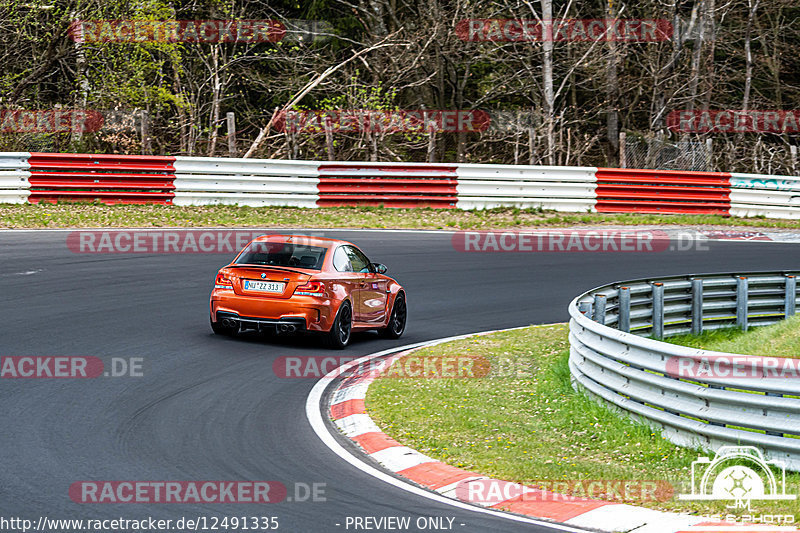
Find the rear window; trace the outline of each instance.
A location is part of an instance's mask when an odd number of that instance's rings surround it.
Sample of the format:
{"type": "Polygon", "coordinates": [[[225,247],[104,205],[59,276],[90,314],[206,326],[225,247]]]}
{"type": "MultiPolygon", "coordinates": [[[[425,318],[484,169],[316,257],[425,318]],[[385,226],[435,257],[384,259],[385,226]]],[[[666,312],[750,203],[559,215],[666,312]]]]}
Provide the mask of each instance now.
{"type": "Polygon", "coordinates": [[[244,250],[236,260],[234,264],[245,264],[299,268],[317,270],[321,270],[327,248],[314,246],[290,243],[260,242],[253,242],[244,250]]]}

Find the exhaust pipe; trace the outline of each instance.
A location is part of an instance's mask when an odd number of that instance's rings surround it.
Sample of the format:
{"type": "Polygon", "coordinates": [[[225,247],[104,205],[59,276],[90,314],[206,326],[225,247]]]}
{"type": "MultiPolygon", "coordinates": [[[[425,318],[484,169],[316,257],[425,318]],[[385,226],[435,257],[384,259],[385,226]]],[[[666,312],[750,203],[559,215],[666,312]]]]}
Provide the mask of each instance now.
{"type": "Polygon", "coordinates": [[[280,324],[279,327],[279,331],[282,333],[292,333],[296,331],[296,326],[291,324],[280,324]]]}
{"type": "Polygon", "coordinates": [[[223,326],[227,327],[232,328],[238,327],[238,323],[235,319],[227,318],[226,318],[222,320],[222,322],[223,326]]]}

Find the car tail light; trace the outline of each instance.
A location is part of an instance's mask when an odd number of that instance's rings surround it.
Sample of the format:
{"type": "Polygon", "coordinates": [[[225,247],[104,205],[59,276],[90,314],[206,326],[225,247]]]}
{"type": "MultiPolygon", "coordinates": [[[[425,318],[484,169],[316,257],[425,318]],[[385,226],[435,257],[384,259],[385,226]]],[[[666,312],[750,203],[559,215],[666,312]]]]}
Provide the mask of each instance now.
{"type": "Polygon", "coordinates": [[[295,290],[294,294],[298,295],[319,296],[323,296],[325,292],[325,287],[323,283],[319,281],[310,281],[303,285],[298,286],[295,290]]]}
{"type": "Polygon", "coordinates": [[[232,289],[232,283],[230,278],[226,277],[226,274],[219,272],[217,275],[215,282],[215,288],[232,289]]]}

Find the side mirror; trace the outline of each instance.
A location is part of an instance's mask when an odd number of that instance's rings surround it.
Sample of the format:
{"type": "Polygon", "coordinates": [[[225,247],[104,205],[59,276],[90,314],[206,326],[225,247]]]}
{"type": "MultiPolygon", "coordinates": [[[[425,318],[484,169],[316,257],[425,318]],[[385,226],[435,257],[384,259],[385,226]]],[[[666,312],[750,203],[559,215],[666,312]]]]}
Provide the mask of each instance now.
{"type": "Polygon", "coordinates": [[[381,274],[385,274],[387,271],[387,267],[383,264],[377,263],[373,263],[376,273],[381,274]]]}

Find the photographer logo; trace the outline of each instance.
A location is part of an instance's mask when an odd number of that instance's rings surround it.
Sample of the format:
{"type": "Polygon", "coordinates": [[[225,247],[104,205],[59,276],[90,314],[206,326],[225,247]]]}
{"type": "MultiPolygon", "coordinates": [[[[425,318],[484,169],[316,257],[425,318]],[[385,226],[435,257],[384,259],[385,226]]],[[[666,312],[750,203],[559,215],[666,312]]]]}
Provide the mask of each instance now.
{"type": "Polygon", "coordinates": [[[749,509],[752,500],[795,500],[798,496],[785,493],[785,466],[781,461],[775,460],[766,461],[760,449],[752,446],[723,446],[717,452],[713,459],[702,457],[692,463],[691,494],[679,494],[679,500],[725,500],[733,502],[725,506],[730,509],[749,509]]]}

